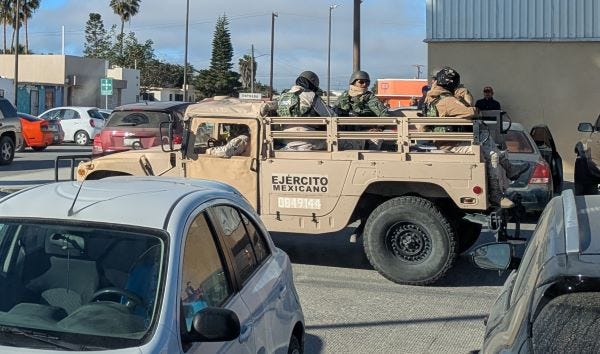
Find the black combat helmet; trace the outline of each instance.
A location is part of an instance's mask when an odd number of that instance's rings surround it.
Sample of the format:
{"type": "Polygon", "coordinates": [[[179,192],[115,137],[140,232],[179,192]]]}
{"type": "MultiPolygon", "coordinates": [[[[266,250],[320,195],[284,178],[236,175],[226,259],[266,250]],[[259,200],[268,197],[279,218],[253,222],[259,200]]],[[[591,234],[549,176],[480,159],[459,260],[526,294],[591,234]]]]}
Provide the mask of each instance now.
{"type": "Polygon", "coordinates": [[[310,71],[305,71],[301,73],[297,79],[296,84],[298,84],[302,86],[305,86],[299,83],[299,81],[305,81],[301,79],[303,79],[307,80],[314,88],[318,89],[319,85],[319,77],[314,72],[310,71]]]}
{"type": "Polygon", "coordinates": [[[350,85],[354,84],[355,81],[360,79],[363,80],[370,82],[370,78],[368,73],[364,71],[358,70],[360,71],[356,71],[352,74],[350,79],[349,82],[350,85]]]}
{"type": "Polygon", "coordinates": [[[437,86],[438,85],[448,90],[453,91],[460,85],[460,76],[458,72],[453,69],[449,67],[445,67],[439,71],[436,75],[437,86]]]}

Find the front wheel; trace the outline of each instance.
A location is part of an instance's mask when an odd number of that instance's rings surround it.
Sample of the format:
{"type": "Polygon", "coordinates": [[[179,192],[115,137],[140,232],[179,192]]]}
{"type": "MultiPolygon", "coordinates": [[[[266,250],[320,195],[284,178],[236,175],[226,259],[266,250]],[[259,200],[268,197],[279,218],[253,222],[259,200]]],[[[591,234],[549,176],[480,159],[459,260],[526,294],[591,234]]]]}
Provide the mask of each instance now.
{"type": "Polygon", "coordinates": [[[453,230],[448,220],[433,203],[420,197],[406,196],[391,199],[383,203],[372,212],[366,223],[364,234],[364,246],[365,252],[372,266],[381,274],[388,279],[399,284],[424,285],[433,283],[444,276],[455,260],[457,246],[453,230]]]}
{"type": "Polygon", "coordinates": [[[0,165],[8,165],[13,161],[15,152],[15,145],[14,140],[7,136],[0,137],[0,165]]]}
{"type": "Polygon", "coordinates": [[[295,335],[291,335],[293,336],[291,337],[288,349],[288,354],[301,354],[303,353],[302,346],[301,347],[300,342],[298,339],[295,335]]]}
{"type": "Polygon", "coordinates": [[[74,140],[77,145],[84,146],[89,144],[90,142],[90,138],[86,131],[77,131],[74,137],[74,140]]]}

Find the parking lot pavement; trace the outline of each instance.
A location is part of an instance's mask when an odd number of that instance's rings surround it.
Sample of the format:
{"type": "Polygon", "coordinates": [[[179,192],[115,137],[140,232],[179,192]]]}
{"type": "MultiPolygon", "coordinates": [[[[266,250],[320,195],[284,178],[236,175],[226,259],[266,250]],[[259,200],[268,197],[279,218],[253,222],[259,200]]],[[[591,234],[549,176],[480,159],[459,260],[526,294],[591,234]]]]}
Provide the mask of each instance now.
{"type": "MultiPolygon", "coordinates": [[[[484,329],[483,321],[496,297],[507,275],[475,268],[468,261],[465,256],[461,256],[445,278],[432,286],[423,287],[399,285],[385,279],[372,269],[362,249],[362,243],[348,243],[349,231],[322,236],[283,234],[274,234],[273,238],[277,246],[286,251],[292,259],[296,286],[302,303],[307,325],[306,353],[465,353],[480,348],[483,339],[484,329]]],[[[484,232],[478,244],[493,241],[493,236],[488,232],[484,232]]],[[[523,237],[529,237],[535,224],[524,224],[523,237]]]]}

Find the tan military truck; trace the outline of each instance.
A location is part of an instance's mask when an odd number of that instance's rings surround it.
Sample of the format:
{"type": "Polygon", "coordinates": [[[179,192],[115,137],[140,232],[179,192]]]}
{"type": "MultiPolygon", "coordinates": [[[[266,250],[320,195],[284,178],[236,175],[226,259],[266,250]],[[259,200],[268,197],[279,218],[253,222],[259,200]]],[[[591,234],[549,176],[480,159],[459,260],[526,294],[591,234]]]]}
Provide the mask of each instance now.
{"type": "MultiPolygon", "coordinates": [[[[181,145],[166,144],[149,149],[129,151],[106,156],[82,163],[77,168],[77,180],[96,179],[118,175],[158,175],[217,180],[234,186],[256,209],[270,231],[319,235],[339,231],[357,220],[366,221],[363,234],[365,252],[374,268],[387,278],[397,283],[421,285],[429,284],[441,278],[452,265],[457,255],[471,246],[479,236],[482,225],[465,221],[464,216],[503,230],[504,214],[492,212],[487,194],[486,169],[477,139],[478,124],[462,119],[406,117],[407,112],[398,112],[400,116],[387,118],[323,117],[294,118],[261,116],[262,103],[243,102],[236,99],[223,99],[191,105],[186,111],[184,140],[181,145]],[[249,143],[240,156],[220,157],[206,154],[207,148],[220,145],[229,140],[240,125],[249,133],[249,143]],[[460,154],[446,153],[434,147],[442,141],[446,143],[470,145],[469,152],[460,154]],[[472,132],[426,132],[418,128],[424,126],[464,126],[472,132]],[[314,150],[300,151],[290,149],[298,141],[310,143],[314,150]],[[380,150],[367,150],[364,145],[369,141],[380,150]]],[[[164,141],[169,142],[169,126],[163,126],[164,141]]]]}

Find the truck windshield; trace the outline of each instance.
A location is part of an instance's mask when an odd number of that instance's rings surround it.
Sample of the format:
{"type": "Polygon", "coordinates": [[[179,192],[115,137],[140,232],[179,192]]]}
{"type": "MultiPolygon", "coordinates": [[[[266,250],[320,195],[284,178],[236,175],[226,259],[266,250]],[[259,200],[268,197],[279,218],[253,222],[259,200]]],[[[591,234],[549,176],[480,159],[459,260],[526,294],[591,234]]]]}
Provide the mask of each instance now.
{"type": "Polygon", "coordinates": [[[122,226],[117,229],[111,226],[59,224],[0,220],[0,325],[3,334],[0,338],[0,345],[39,348],[41,336],[46,344],[55,343],[56,347],[95,348],[123,348],[139,346],[156,322],[158,293],[162,287],[161,272],[164,267],[165,247],[159,232],[144,230],[123,231],[122,226]]]}

